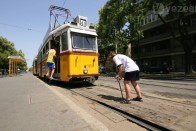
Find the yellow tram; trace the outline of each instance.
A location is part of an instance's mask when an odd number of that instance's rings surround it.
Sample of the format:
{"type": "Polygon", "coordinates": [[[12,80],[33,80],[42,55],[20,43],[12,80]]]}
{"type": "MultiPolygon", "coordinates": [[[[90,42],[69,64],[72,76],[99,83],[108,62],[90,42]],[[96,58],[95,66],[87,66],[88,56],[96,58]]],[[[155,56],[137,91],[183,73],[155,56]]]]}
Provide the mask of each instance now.
{"type": "Polygon", "coordinates": [[[38,75],[37,70],[37,58],[34,58],[33,63],[33,75],[38,75]]]}
{"type": "MultiPolygon", "coordinates": [[[[42,44],[38,51],[37,57],[34,62],[33,67],[34,65],[34,74],[36,74],[40,77],[45,78],[47,71],[47,62],[46,64],[47,57],[47,53],[52,47],[56,47],[56,54],[57,56],[55,60],[55,71],[53,77],[57,80],[68,82],[83,81],[87,81],[93,83],[97,79],[99,75],[98,68],[98,52],[97,37],[96,30],[91,26],[87,25],[87,17],[82,16],[78,16],[71,22],[63,23],[62,25],[54,26],[53,29],[50,25],[42,44]]],[[[52,6],[52,10],[53,9],[68,11],[63,8],[55,6],[52,6]]]]}

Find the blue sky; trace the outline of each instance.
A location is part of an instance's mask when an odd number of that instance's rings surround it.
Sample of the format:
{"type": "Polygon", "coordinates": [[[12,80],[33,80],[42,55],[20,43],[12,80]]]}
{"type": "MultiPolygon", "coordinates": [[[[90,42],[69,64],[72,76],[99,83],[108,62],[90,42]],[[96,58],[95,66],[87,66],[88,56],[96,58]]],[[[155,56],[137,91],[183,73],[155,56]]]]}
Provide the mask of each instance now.
{"type": "Polygon", "coordinates": [[[99,18],[99,16],[98,12],[100,8],[104,6],[104,4],[109,0],[2,0],[0,3],[0,10],[1,14],[0,21],[0,36],[2,36],[6,38],[10,41],[14,43],[15,47],[18,51],[20,49],[24,52],[25,56],[26,60],[27,58],[28,67],[32,67],[32,62],[37,53],[38,49],[41,44],[43,40],[43,38],[48,28],[49,24],[50,17],[48,9],[50,5],[63,6],[63,3],[65,8],[68,8],[71,12],[72,17],[74,17],[74,18],[78,15],[80,15],[88,17],[89,24],[90,23],[94,23],[98,22],[99,18]]]}

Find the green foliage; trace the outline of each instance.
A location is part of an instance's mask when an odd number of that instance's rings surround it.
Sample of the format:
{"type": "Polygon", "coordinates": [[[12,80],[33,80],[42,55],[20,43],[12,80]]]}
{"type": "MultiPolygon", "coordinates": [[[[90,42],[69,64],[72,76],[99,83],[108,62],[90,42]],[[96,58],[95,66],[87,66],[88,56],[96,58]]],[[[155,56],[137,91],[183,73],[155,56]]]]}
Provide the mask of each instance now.
{"type": "MultiPolygon", "coordinates": [[[[25,56],[23,52],[22,51],[22,50],[17,51],[14,46],[14,43],[13,43],[9,41],[5,38],[1,36],[0,37],[0,68],[3,69],[8,69],[9,67],[9,63],[8,56],[16,56],[18,55],[24,58],[25,56]]],[[[18,65],[20,69],[25,69],[27,68],[27,64],[26,61],[22,63],[21,63],[18,65]]]]}
{"type": "Polygon", "coordinates": [[[106,63],[108,52],[107,53],[107,48],[109,45],[113,45],[117,46],[117,53],[120,53],[125,54],[127,47],[129,41],[133,40],[137,40],[141,38],[142,38],[142,34],[140,22],[141,18],[143,18],[144,15],[142,10],[143,6],[143,3],[137,4],[136,5],[135,0],[109,0],[103,8],[99,10],[99,16],[100,14],[99,22],[96,28],[98,35],[98,36],[101,41],[100,43],[99,41],[99,48],[100,60],[105,62],[106,63]]]}
{"type": "MultiPolygon", "coordinates": [[[[128,43],[129,40],[136,39],[137,39],[138,35],[138,34],[136,33],[141,31],[140,25],[140,21],[144,14],[143,13],[143,3],[138,4],[134,3],[134,0],[121,0],[123,1],[115,0],[111,0],[106,3],[106,4],[99,12],[100,17],[97,29],[99,37],[103,39],[103,38],[107,38],[108,41],[112,43],[114,41],[117,39],[120,39],[125,38],[128,43]]],[[[138,36],[141,38],[142,36],[143,35],[138,36]]]]}
{"type": "Polygon", "coordinates": [[[13,43],[7,40],[7,39],[0,36],[0,68],[1,68],[5,69],[4,68],[8,69],[9,64],[8,61],[8,56],[12,55],[16,55],[17,53],[17,51],[16,51],[13,43]]]}
{"type": "MultiPolygon", "coordinates": [[[[19,69],[23,70],[27,70],[27,62],[25,61],[26,62],[18,63],[18,65],[19,69]]],[[[21,51],[23,50],[19,50],[17,53],[17,55],[23,57],[21,58],[25,58],[25,54],[21,51]]]]}

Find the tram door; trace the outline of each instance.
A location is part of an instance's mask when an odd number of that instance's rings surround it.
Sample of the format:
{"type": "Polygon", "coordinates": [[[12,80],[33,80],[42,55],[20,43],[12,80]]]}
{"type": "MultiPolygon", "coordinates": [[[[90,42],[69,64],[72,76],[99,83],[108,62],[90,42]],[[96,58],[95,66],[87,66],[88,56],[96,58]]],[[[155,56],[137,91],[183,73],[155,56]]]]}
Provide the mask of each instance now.
{"type": "Polygon", "coordinates": [[[60,78],[60,37],[56,37],[54,41],[51,41],[55,43],[51,45],[55,45],[54,46],[56,49],[56,53],[55,64],[55,68],[54,77],[58,78],[59,80],[60,78]]]}

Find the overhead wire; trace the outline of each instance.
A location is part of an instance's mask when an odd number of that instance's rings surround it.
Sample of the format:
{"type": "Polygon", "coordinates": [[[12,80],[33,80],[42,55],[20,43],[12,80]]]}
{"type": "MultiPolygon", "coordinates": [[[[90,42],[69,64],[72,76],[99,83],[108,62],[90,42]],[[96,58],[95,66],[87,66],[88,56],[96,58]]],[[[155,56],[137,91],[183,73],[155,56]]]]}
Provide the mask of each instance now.
{"type": "MultiPolygon", "coordinates": [[[[70,18],[70,19],[74,19],[74,16],[73,18],[69,9],[67,15],[67,19],[70,18]]],[[[68,1],[66,0],[64,0],[63,4],[62,5],[62,9],[64,7],[66,2],[68,1]]]]}
{"type": "MultiPolygon", "coordinates": [[[[25,30],[30,31],[38,32],[41,33],[45,33],[45,32],[37,30],[31,28],[27,28],[20,26],[8,24],[1,22],[0,23],[2,25],[11,27],[25,30]]],[[[64,14],[58,14],[58,16],[55,12],[55,14],[51,14],[55,17],[61,16],[65,17],[64,14]]],[[[67,0],[64,0],[63,4],[62,5],[63,8],[67,0]]],[[[66,17],[69,17],[70,16],[72,18],[70,11],[68,14],[70,15],[66,17]]],[[[57,22],[59,23],[58,20],[57,22]]],[[[68,19],[69,18],[67,18],[67,19],[68,19]]]]}
{"type": "Polygon", "coordinates": [[[20,26],[8,24],[0,22],[1,25],[12,27],[25,30],[30,31],[38,32],[41,33],[45,33],[42,31],[36,30],[31,28],[27,28],[20,26]]]}
{"type": "Polygon", "coordinates": [[[66,2],[66,0],[64,0],[64,2],[62,6],[63,8],[66,2]]]}

